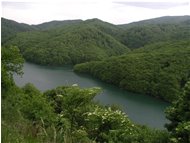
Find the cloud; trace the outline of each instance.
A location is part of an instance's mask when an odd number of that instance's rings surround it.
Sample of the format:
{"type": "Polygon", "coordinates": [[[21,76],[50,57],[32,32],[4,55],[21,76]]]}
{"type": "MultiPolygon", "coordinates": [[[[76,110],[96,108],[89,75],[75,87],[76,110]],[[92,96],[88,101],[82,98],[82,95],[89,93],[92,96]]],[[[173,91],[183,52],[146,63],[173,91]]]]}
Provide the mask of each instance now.
{"type": "MultiPolygon", "coordinates": [[[[108,22],[116,24],[127,23],[135,21],[168,15],[172,16],[177,15],[190,15],[190,11],[188,0],[180,0],[178,3],[177,0],[166,0],[167,2],[151,2],[142,2],[146,0],[139,0],[135,2],[131,0],[52,0],[19,0],[21,2],[16,2],[17,0],[11,0],[2,2],[2,16],[9,19],[12,19],[19,22],[31,24],[37,24],[53,20],[83,19],[84,20],[94,18],[98,18],[108,22]]],[[[160,1],[156,0],[154,1],[160,1]]]]}
{"type": "Polygon", "coordinates": [[[187,2],[132,2],[128,1],[130,2],[118,1],[117,2],[113,2],[113,3],[118,4],[120,4],[128,6],[138,7],[150,9],[168,9],[176,7],[184,6],[188,6],[190,4],[187,2]]]}
{"type": "Polygon", "coordinates": [[[36,4],[33,2],[17,2],[3,1],[2,3],[2,7],[6,7],[7,8],[20,10],[31,9],[32,7],[32,5],[36,4]]]}

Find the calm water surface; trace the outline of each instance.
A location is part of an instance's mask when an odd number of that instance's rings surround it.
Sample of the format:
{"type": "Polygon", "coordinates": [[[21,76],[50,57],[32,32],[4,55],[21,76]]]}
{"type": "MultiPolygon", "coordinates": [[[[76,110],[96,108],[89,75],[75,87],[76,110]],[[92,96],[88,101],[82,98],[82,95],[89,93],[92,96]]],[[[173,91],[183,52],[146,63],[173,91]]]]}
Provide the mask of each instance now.
{"type": "Polygon", "coordinates": [[[25,63],[23,68],[24,74],[22,78],[17,76],[14,77],[15,81],[17,85],[22,86],[29,82],[34,84],[38,88],[43,91],[57,87],[57,86],[66,85],[78,84],[81,88],[88,87],[101,87],[103,90],[101,94],[95,97],[95,100],[97,100],[101,103],[107,105],[116,104],[120,106],[122,110],[126,112],[131,120],[137,123],[144,125],[155,128],[164,129],[164,124],[169,121],[165,118],[164,109],[169,105],[162,101],[148,96],[137,94],[131,93],[109,84],[107,84],[99,80],[87,75],[74,73],[71,67],[51,67],[35,65],[36,64],[25,63]]]}

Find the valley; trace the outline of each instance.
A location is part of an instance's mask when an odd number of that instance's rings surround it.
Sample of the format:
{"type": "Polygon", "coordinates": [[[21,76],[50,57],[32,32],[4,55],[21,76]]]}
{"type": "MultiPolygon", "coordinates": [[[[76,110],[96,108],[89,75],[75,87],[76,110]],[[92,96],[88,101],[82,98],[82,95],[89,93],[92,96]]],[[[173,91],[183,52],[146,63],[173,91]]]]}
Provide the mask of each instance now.
{"type": "Polygon", "coordinates": [[[117,25],[106,22],[96,18],[85,20],[75,19],[77,20],[52,21],[35,25],[31,25],[14,21],[9,19],[1,18],[2,31],[1,44],[1,73],[2,77],[1,81],[2,101],[2,138],[3,142],[13,142],[16,140],[19,142],[54,142],[75,143],[79,142],[90,143],[114,142],[123,143],[125,142],[130,143],[136,142],[141,143],[186,143],[190,142],[189,138],[190,132],[189,128],[190,124],[190,109],[189,111],[190,82],[190,16],[166,16],[127,24],[117,25]]]}

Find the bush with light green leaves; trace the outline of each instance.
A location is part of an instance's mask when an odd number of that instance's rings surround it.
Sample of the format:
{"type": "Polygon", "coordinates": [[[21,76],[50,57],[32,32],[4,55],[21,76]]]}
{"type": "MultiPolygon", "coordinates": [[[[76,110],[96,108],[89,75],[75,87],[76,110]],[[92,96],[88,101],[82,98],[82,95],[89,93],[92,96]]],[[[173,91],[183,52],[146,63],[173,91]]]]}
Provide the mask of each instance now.
{"type": "Polygon", "coordinates": [[[170,139],[172,143],[186,143],[190,142],[190,81],[186,83],[184,90],[184,92],[180,99],[176,102],[170,107],[166,110],[167,116],[167,118],[172,122],[166,125],[166,126],[169,132],[171,132],[171,137],[170,139]]]}

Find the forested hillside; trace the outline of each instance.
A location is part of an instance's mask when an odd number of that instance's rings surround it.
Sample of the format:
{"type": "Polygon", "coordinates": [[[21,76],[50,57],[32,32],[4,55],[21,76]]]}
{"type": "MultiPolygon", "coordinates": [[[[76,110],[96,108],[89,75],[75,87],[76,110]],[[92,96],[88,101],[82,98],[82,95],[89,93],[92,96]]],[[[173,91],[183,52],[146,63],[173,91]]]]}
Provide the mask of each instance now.
{"type": "Polygon", "coordinates": [[[148,44],[164,41],[168,41],[179,40],[189,39],[190,35],[190,16],[165,16],[167,17],[162,17],[153,19],[136,22],[128,24],[120,25],[118,26],[123,29],[119,36],[120,41],[124,44],[130,48],[134,49],[135,48],[139,48],[144,46],[148,44]]]}
{"type": "MultiPolygon", "coordinates": [[[[190,35],[190,31],[189,16],[179,17],[163,17],[155,19],[148,20],[143,22],[138,22],[134,24],[120,25],[115,25],[102,21],[98,19],[92,19],[84,21],[80,20],[60,21],[53,21],[36,25],[26,26],[29,28],[29,32],[22,32],[25,30],[20,30],[22,33],[15,32],[14,29],[16,28],[9,28],[10,21],[3,19],[2,24],[3,32],[2,30],[2,35],[8,35],[9,39],[13,37],[11,40],[7,40],[3,40],[3,45],[15,45],[19,47],[23,55],[26,60],[34,63],[46,65],[56,65],[75,64],[90,61],[97,60],[101,60],[111,56],[115,56],[123,54],[130,51],[128,48],[133,49],[140,48],[148,44],[164,41],[173,41],[189,39],[190,35]],[[17,33],[16,38],[12,36],[16,34],[17,33]]],[[[23,24],[19,24],[15,22],[11,22],[13,27],[21,27],[24,29],[23,24]]]]}
{"type": "Polygon", "coordinates": [[[75,66],[74,69],[77,72],[89,73],[98,78],[109,83],[111,83],[128,90],[131,91],[145,94],[161,98],[167,101],[173,101],[179,98],[178,96],[187,81],[190,80],[190,40],[185,41],[171,42],[165,42],[149,45],[122,56],[109,58],[103,61],[91,62],[80,64],[75,66]]]}
{"type": "Polygon", "coordinates": [[[1,44],[3,44],[9,40],[13,38],[14,38],[14,35],[15,37],[17,33],[22,32],[30,31],[35,30],[35,27],[33,27],[29,25],[23,23],[19,23],[12,20],[4,19],[6,18],[1,18],[1,44]]]}
{"type": "Polygon", "coordinates": [[[24,57],[28,61],[33,62],[38,64],[49,65],[56,65],[73,64],[80,63],[88,61],[99,60],[103,59],[107,57],[119,55],[123,54],[129,51],[127,47],[119,42],[109,35],[103,32],[95,27],[85,23],[80,23],[82,24],[68,26],[61,28],[53,30],[22,33],[17,34],[17,37],[7,44],[17,45],[20,49],[24,57]]]}
{"type": "Polygon", "coordinates": [[[2,30],[3,35],[11,36],[13,39],[13,32],[15,36],[16,33],[22,32],[34,30],[42,31],[46,30],[55,29],[72,25],[77,25],[83,23],[93,26],[97,28],[103,32],[104,32],[113,36],[119,34],[122,29],[119,26],[108,23],[95,18],[94,19],[90,19],[85,21],[81,20],[72,20],[56,21],[45,22],[40,24],[34,25],[30,25],[16,22],[16,21],[11,20],[3,18],[1,18],[2,30]]]}

